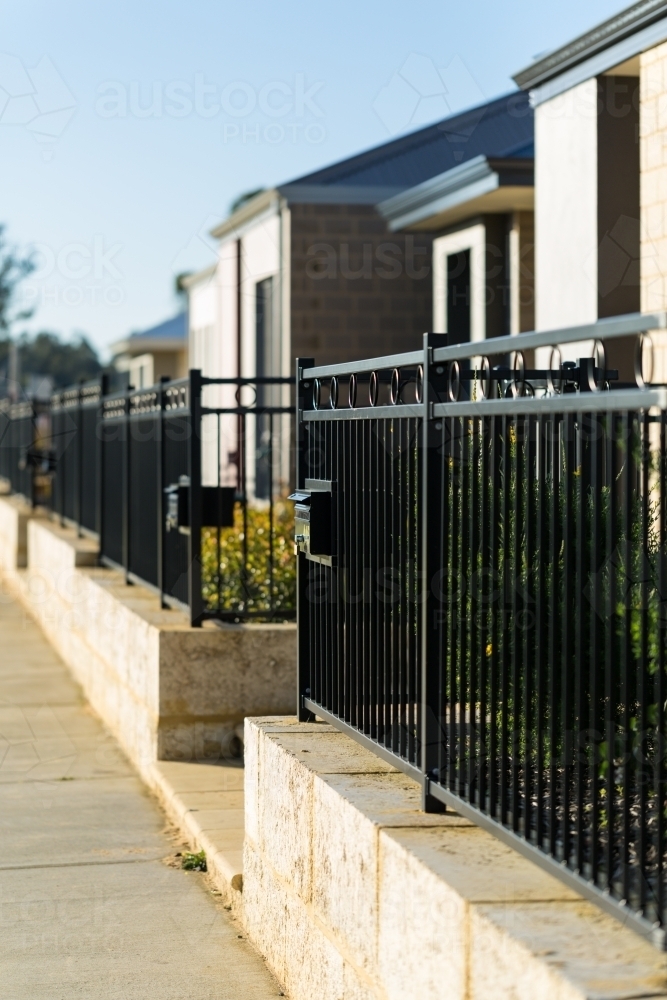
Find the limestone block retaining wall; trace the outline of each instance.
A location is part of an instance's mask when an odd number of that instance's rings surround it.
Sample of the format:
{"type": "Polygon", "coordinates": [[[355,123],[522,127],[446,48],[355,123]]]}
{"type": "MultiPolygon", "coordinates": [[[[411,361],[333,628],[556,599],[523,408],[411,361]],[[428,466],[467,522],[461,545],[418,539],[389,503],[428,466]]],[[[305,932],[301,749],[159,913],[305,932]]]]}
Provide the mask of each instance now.
{"type": "Polygon", "coordinates": [[[33,508],[20,497],[13,496],[0,498],[0,572],[13,574],[19,568],[27,567],[27,526],[29,519],[36,515],[33,508]]]}
{"type": "MultiPolygon", "coordinates": [[[[182,612],[160,608],[158,598],[144,587],[126,585],[121,573],[97,566],[97,544],[43,518],[27,521],[27,570],[16,570],[1,562],[6,584],[30,611],[81,685],[89,701],[126,750],[136,767],[148,781],[155,760],[216,761],[233,753],[246,715],[291,711],[294,703],[296,634],[294,625],[234,625],[193,629],[182,612]]],[[[9,563],[19,515],[13,501],[0,499],[0,549],[9,563]]]]}
{"type": "Polygon", "coordinates": [[[499,1000],[612,1000],[667,996],[667,960],[658,950],[491,836],[453,813],[437,817],[419,812],[419,786],[325,723],[300,724],[293,719],[246,719],[245,789],[246,827],[243,881],[243,914],[248,934],[294,1000],[499,1000]]]}

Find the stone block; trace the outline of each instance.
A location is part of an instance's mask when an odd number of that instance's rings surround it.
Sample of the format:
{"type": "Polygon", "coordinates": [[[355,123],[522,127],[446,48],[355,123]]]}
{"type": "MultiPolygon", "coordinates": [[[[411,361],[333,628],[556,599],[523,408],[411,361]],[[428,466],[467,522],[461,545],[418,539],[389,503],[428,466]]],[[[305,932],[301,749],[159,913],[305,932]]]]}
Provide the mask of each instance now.
{"type": "Polygon", "coordinates": [[[310,901],[312,881],[312,798],[313,772],[303,766],[294,754],[286,753],[277,735],[267,735],[260,741],[259,830],[258,847],[270,859],[278,875],[288,881],[294,892],[306,902],[310,901]]]}
{"type": "Polygon", "coordinates": [[[246,838],[252,842],[255,848],[259,848],[259,790],[261,769],[260,750],[261,730],[254,724],[252,719],[246,718],[244,725],[244,790],[245,830],[246,838]]]}
{"type": "Polygon", "coordinates": [[[467,904],[460,894],[445,882],[439,879],[396,839],[382,834],[380,838],[380,871],[378,912],[378,975],[386,990],[388,1000],[401,1000],[408,996],[431,1000],[445,996],[450,1000],[466,1000],[467,904]]]}
{"type": "Polygon", "coordinates": [[[608,1000],[625,1000],[638,997],[667,997],[667,964],[663,954],[592,904],[580,900],[566,903],[481,904],[471,914],[470,941],[470,1000],[485,1000],[490,996],[502,1000],[587,1000],[592,997],[608,1000]]]}
{"type": "Polygon", "coordinates": [[[377,911],[378,827],[326,782],[317,775],[313,788],[312,866],[313,874],[312,902],[315,913],[325,926],[338,938],[356,965],[374,973],[377,962],[377,911]]]}
{"type": "Polygon", "coordinates": [[[0,572],[13,575],[18,569],[27,567],[27,526],[30,519],[41,515],[21,498],[16,496],[1,496],[0,501],[0,572]]]}
{"type": "Polygon", "coordinates": [[[257,943],[270,968],[285,987],[292,1000],[311,1000],[315,997],[340,1000],[384,1000],[382,993],[373,988],[373,984],[344,957],[324,928],[314,920],[310,908],[290,891],[260,854],[246,842],[244,849],[244,871],[243,918],[249,937],[257,943]]]}
{"type": "Polygon", "coordinates": [[[244,854],[244,913],[248,932],[294,1000],[358,998],[439,1000],[444,996],[456,1000],[628,1000],[635,997],[667,997],[667,962],[664,955],[495,837],[453,813],[426,816],[419,809],[419,785],[396,770],[368,760],[368,752],[344,735],[319,724],[306,725],[283,719],[251,719],[246,723],[248,746],[246,788],[253,797],[244,854]]]}

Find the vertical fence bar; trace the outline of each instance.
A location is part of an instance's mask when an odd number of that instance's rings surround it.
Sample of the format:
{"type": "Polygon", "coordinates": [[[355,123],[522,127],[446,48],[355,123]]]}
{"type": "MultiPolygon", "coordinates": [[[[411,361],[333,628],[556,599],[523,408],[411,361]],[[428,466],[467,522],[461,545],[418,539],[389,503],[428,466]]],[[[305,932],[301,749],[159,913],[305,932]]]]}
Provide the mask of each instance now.
{"type": "Polygon", "coordinates": [[[438,453],[443,434],[443,421],[435,421],[429,416],[433,403],[438,401],[442,387],[444,372],[435,370],[431,362],[432,348],[441,344],[444,338],[425,334],[423,344],[423,412],[421,432],[421,558],[423,578],[421,612],[421,706],[420,713],[421,769],[423,774],[422,805],[425,812],[443,812],[444,808],[430,793],[430,781],[443,781],[444,776],[439,773],[442,733],[447,724],[443,714],[440,679],[439,646],[441,604],[435,597],[433,583],[439,576],[439,559],[442,549],[440,506],[442,502],[440,466],[445,457],[438,453]]]}
{"type": "Polygon", "coordinates": [[[190,415],[190,426],[188,455],[190,487],[189,492],[190,509],[189,514],[190,527],[188,560],[189,566],[189,602],[191,627],[199,627],[203,624],[204,604],[202,589],[202,483],[201,446],[202,436],[201,432],[202,418],[202,376],[200,370],[191,369],[189,373],[190,415]]]}
{"type": "Polygon", "coordinates": [[[621,480],[622,485],[623,579],[622,583],[623,603],[623,625],[624,629],[621,656],[621,709],[623,744],[623,751],[621,768],[622,782],[621,893],[621,898],[628,901],[630,886],[629,866],[631,825],[631,804],[629,791],[630,771],[630,693],[632,662],[632,591],[631,586],[632,570],[632,432],[633,426],[632,415],[628,412],[623,412],[621,419],[624,453],[624,459],[621,480]]]}
{"type": "Polygon", "coordinates": [[[614,858],[616,817],[615,812],[615,797],[616,691],[617,641],[616,632],[617,607],[616,556],[617,533],[616,528],[617,506],[617,417],[609,410],[606,416],[607,426],[606,457],[606,482],[609,493],[606,539],[607,591],[605,605],[605,682],[604,686],[605,704],[605,741],[606,745],[605,766],[606,840],[605,863],[605,888],[611,893],[614,887],[614,858]]]}
{"type": "Polygon", "coordinates": [[[103,552],[104,495],[104,458],[103,435],[103,423],[104,401],[109,389],[109,377],[107,373],[103,373],[100,380],[100,392],[99,401],[96,413],[96,424],[95,428],[96,442],[96,472],[97,480],[95,525],[99,540],[99,553],[103,552]]]}
{"type": "MultiPolygon", "coordinates": [[[[310,694],[310,610],[308,604],[307,562],[304,554],[299,551],[297,555],[297,714],[299,721],[310,721],[312,717],[309,711],[303,706],[303,698],[310,694]]],[[[311,380],[305,381],[303,375],[304,370],[314,366],[314,358],[297,358],[296,363],[296,405],[295,422],[296,444],[296,489],[303,489],[308,475],[308,451],[309,437],[303,418],[304,411],[312,408],[313,393],[311,380]]]]}
{"type": "Polygon", "coordinates": [[[661,412],[659,428],[658,474],[659,478],[658,548],[657,597],[657,632],[658,644],[656,690],[657,711],[656,716],[656,743],[654,789],[657,806],[656,833],[656,919],[662,924],[664,920],[664,878],[663,873],[665,841],[665,811],[663,806],[665,791],[665,678],[667,651],[667,469],[666,414],[661,412]]]}
{"type": "Polygon", "coordinates": [[[82,378],[78,386],[77,399],[76,455],[77,469],[76,492],[75,520],[78,537],[82,536],[82,523],[84,479],[83,431],[83,385],[84,381],[82,378]]]}
{"type": "Polygon", "coordinates": [[[125,582],[129,585],[130,535],[130,460],[131,438],[131,393],[132,389],[130,385],[124,397],[123,436],[123,505],[122,528],[122,561],[125,574],[125,582]]]}
{"type": "Polygon", "coordinates": [[[156,445],[157,481],[157,577],[161,609],[165,607],[165,553],[164,549],[165,539],[165,505],[164,501],[165,479],[165,428],[166,384],[170,380],[164,375],[160,380],[157,392],[157,405],[156,426],[157,440],[156,445]]]}

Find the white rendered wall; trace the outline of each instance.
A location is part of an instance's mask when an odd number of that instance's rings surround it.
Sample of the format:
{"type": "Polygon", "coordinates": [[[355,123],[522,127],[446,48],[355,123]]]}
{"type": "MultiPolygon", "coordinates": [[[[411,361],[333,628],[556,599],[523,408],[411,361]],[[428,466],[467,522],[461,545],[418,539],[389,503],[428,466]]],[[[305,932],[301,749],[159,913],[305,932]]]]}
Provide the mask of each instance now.
{"type": "MultiPolygon", "coordinates": [[[[242,312],[242,372],[245,376],[255,373],[256,300],[255,284],[269,277],[274,277],[273,292],[274,316],[273,324],[274,336],[279,337],[280,326],[279,317],[280,284],[279,280],[281,251],[280,242],[280,218],[277,212],[260,218],[257,223],[246,231],[242,238],[242,286],[241,290],[242,312]]],[[[278,340],[274,356],[280,358],[280,341],[278,340]]]]}
{"type": "MultiPolygon", "coordinates": [[[[273,310],[272,325],[273,337],[271,367],[279,373],[281,353],[280,301],[281,293],[280,279],[281,269],[281,234],[280,217],[276,208],[272,212],[261,217],[242,234],[242,272],[241,295],[242,323],[242,347],[241,370],[243,376],[250,376],[256,373],[256,284],[268,278],[273,278],[273,310]]],[[[251,417],[247,418],[248,451],[246,468],[250,495],[254,494],[254,482],[255,466],[253,444],[256,432],[255,420],[251,417]]],[[[276,459],[282,449],[275,448],[276,459]]]]}
{"type": "MultiPolygon", "coordinates": [[[[281,225],[277,207],[252,222],[240,232],[229,234],[220,245],[218,263],[214,274],[204,278],[190,289],[190,357],[192,366],[200,368],[206,377],[233,378],[238,372],[238,241],[241,240],[241,375],[252,376],[256,368],[256,284],[268,277],[274,277],[274,367],[280,373],[284,351],[281,336],[281,225]]],[[[219,468],[221,485],[235,485],[237,470],[228,458],[237,448],[237,425],[235,416],[222,416],[218,419],[212,416],[204,417],[202,461],[205,485],[217,485],[219,468]]],[[[204,387],[204,406],[235,406],[235,387],[204,387]]],[[[248,485],[251,494],[253,489],[254,462],[251,447],[247,463],[248,485]]],[[[254,419],[247,418],[248,442],[254,441],[254,419]]],[[[241,402],[251,406],[254,395],[249,390],[241,394],[241,402]]]]}
{"type": "Polygon", "coordinates": [[[535,113],[536,161],[535,165],[536,287],[536,328],[541,331],[597,321],[597,257],[598,235],[597,208],[597,81],[592,79],[537,107],[535,113]]]}
{"type": "MultiPolygon", "coordinates": [[[[235,375],[235,357],[231,357],[231,368],[229,362],[229,336],[222,321],[220,277],[222,268],[220,262],[215,270],[189,289],[189,367],[201,370],[205,377],[222,377],[235,375]]],[[[217,419],[204,416],[202,430],[202,463],[203,481],[205,485],[217,485],[219,473],[222,485],[233,485],[233,476],[229,475],[227,453],[235,444],[226,441],[234,431],[226,417],[222,419],[219,434],[217,419]]],[[[208,406],[224,406],[225,394],[219,388],[205,388],[203,403],[208,406]]],[[[231,347],[236,342],[232,338],[231,347]]]]}
{"type": "Polygon", "coordinates": [[[205,375],[217,374],[217,352],[216,348],[218,320],[218,301],[217,272],[200,281],[189,290],[189,368],[200,368],[205,375]]]}

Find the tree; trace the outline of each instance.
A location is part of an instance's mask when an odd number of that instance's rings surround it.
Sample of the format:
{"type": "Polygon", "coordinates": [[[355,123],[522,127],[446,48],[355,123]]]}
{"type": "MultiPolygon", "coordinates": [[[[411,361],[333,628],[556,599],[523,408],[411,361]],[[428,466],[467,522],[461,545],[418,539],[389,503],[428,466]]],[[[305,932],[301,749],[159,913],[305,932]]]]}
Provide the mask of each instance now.
{"type": "Polygon", "coordinates": [[[32,316],[33,310],[15,308],[16,293],[22,280],[34,270],[35,265],[31,255],[23,256],[6,241],[5,226],[0,224],[0,395],[18,393],[17,382],[25,388],[33,376],[50,376],[55,387],[64,387],[80,380],[94,377],[101,369],[98,354],[83,334],[71,342],[63,342],[56,333],[44,331],[33,336],[23,333],[18,339],[13,331],[16,325],[32,316]]]}
{"type": "Polygon", "coordinates": [[[31,316],[33,310],[27,310],[12,312],[13,300],[18,286],[23,279],[34,270],[35,266],[32,256],[21,257],[12,246],[8,245],[5,235],[5,226],[0,223],[0,334],[4,334],[5,338],[9,335],[14,324],[31,316]]]}
{"type": "Polygon", "coordinates": [[[84,379],[90,379],[99,373],[102,367],[96,351],[84,335],[71,342],[63,342],[56,333],[43,331],[31,338],[24,334],[18,342],[18,346],[23,386],[28,383],[30,376],[50,376],[55,388],[63,388],[84,379]]]}

